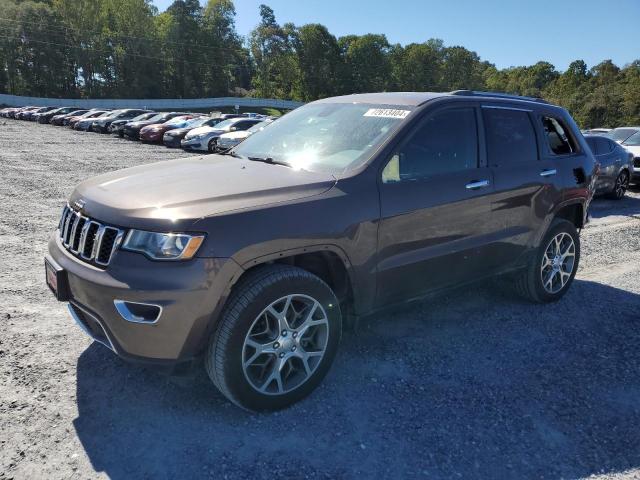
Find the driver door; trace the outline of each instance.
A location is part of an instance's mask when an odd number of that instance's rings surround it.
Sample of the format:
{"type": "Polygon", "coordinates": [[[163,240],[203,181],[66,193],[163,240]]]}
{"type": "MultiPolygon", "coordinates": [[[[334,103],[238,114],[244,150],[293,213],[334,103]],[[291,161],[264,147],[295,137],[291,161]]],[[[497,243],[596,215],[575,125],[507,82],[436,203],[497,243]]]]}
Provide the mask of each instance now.
{"type": "Polygon", "coordinates": [[[492,171],[485,165],[485,157],[478,133],[478,110],[475,105],[457,105],[435,111],[425,118],[400,146],[384,168],[380,184],[381,218],[379,229],[376,302],[378,306],[418,297],[430,291],[485,275],[483,251],[487,249],[492,229],[490,195],[493,189],[492,171]]]}

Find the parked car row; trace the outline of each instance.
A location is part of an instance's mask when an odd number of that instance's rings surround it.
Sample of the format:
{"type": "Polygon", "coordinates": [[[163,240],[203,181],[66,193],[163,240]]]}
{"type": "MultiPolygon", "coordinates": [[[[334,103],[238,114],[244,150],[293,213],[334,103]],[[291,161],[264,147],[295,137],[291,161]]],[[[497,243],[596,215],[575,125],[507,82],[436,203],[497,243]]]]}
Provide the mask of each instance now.
{"type": "Polygon", "coordinates": [[[598,178],[598,191],[604,189],[610,191],[614,198],[621,198],[630,183],[640,184],[640,126],[625,126],[612,129],[604,128],[596,128],[582,131],[595,156],[601,164],[601,169],[598,178]]]}
{"type": "Polygon", "coordinates": [[[82,131],[116,135],[120,137],[150,143],[162,143],[168,147],[203,152],[220,152],[228,150],[252,134],[266,127],[275,118],[253,113],[243,114],[216,114],[206,115],[198,113],[176,112],[158,112],[141,109],[120,109],[116,110],[96,109],[77,109],[73,107],[44,107],[28,106],[19,108],[6,108],[0,111],[0,116],[14,119],[36,121],[40,123],[68,127],[78,131],[82,131]]]}

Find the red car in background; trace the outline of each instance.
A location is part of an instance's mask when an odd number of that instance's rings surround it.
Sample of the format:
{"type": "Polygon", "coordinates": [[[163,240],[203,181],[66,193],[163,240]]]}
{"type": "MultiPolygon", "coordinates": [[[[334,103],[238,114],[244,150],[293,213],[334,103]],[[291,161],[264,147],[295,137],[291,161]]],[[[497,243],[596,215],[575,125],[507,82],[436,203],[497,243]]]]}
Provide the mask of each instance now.
{"type": "Polygon", "coordinates": [[[140,130],[139,137],[142,142],[162,143],[164,133],[171,130],[185,127],[188,122],[200,115],[188,114],[175,117],[163,123],[149,125],[144,127],[140,130]]]}

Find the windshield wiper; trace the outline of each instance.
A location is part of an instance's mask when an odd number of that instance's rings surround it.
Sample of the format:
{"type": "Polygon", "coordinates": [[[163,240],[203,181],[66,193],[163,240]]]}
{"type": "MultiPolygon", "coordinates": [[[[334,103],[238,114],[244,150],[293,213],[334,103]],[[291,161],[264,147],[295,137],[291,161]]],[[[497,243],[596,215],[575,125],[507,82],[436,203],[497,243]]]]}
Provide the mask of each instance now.
{"type": "Polygon", "coordinates": [[[247,158],[252,161],[257,161],[269,164],[277,165],[281,165],[289,167],[291,167],[292,166],[288,163],[282,161],[276,160],[271,157],[250,157],[252,156],[248,157],[247,158]]]}
{"type": "Polygon", "coordinates": [[[226,150],[228,151],[218,152],[217,153],[217,154],[222,155],[227,155],[231,156],[235,158],[243,158],[242,156],[238,154],[231,150],[226,150]]]}

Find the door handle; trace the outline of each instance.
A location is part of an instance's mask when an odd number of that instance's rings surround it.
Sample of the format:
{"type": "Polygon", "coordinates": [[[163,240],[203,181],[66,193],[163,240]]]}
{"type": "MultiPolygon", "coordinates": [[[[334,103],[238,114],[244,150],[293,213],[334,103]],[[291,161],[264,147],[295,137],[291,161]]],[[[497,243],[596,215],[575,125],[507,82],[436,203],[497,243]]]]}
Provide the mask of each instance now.
{"type": "Polygon", "coordinates": [[[469,190],[473,190],[483,188],[488,186],[490,181],[486,180],[482,180],[480,181],[476,181],[466,184],[465,188],[469,190]]]}
{"type": "Polygon", "coordinates": [[[556,175],[557,174],[557,170],[555,169],[544,169],[540,174],[540,176],[544,177],[556,175]]]}

